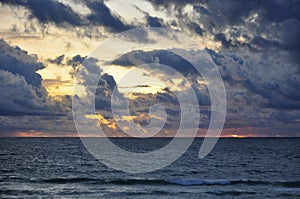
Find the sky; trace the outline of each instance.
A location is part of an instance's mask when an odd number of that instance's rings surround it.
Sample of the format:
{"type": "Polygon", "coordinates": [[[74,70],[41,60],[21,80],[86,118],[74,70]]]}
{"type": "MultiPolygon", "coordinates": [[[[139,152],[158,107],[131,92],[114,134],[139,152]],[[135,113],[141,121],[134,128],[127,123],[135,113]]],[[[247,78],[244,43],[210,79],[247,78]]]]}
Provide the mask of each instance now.
{"type": "MultiPolygon", "coordinates": [[[[72,113],[72,100],[77,72],[93,51],[104,41],[119,33],[136,28],[160,27],[170,29],[187,35],[209,54],[219,70],[225,86],[227,105],[226,119],[222,136],[227,137],[281,137],[300,136],[300,4],[298,0],[247,1],[231,0],[227,1],[211,0],[171,0],[167,1],[151,0],[109,0],[105,1],[91,0],[0,0],[0,136],[58,137],[77,136],[72,113]]],[[[90,59],[92,69],[86,68],[87,72],[94,69],[101,77],[96,89],[95,102],[96,113],[85,117],[96,120],[108,136],[126,136],[126,131],[134,131],[128,124],[133,122],[140,129],[152,120],[161,120],[148,114],[151,106],[157,104],[166,108],[165,112],[168,116],[163,129],[155,136],[174,136],[180,122],[180,105],[174,93],[193,88],[197,96],[201,114],[198,130],[198,136],[205,136],[211,115],[211,102],[207,87],[210,83],[197,74],[187,61],[165,50],[157,49],[150,50],[145,48],[127,53],[110,61],[109,68],[105,70],[99,60],[90,59]],[[129,99],[130,117],[113,118],[111,111],[111,97],[115,87],[121,99],[129,99]],[[158,69],[141,67],[136,63],[157,63],[167,65],[185,77],[185,81],[158,67],[158,69]]],[[[121,48],[122,44],[115,44],[114,48],[121,48]]],[[[150,35],[143,39],[151,42],[150,35]]]]}

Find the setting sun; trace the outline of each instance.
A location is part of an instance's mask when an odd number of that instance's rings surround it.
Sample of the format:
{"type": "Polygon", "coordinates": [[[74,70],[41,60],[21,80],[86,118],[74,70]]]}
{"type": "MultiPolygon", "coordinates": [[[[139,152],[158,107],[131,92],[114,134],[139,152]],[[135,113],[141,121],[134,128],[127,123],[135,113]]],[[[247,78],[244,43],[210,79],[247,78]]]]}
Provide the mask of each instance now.
{"type": "Polygon", "coordinates": [[[231,136],[230,134],[230,137],[237,138],[244,138],[246,136],[236,134],[232,134],[231,136]]]}

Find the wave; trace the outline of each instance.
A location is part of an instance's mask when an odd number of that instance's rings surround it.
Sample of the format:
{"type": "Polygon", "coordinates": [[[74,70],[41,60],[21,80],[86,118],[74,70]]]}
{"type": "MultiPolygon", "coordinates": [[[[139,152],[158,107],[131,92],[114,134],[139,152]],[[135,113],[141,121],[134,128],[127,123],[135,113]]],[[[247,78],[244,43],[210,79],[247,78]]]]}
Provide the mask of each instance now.
{"type": "Polygon", "coordinates": [[[253,180],[244,179],[242,180],[232,180],[231,183],[232,185],[239,184],[253,185],[270,185],[275,186],[292,187],[290,188],[294,187],[296,188],[300,186],[300,181],[269,181],[253,180]]]}
{"type": "Polygon", "coordinates": [[[183,179],[177,179],[173,180],[166,180],[166,182],[168,182],[172,184],[182,185],[184,186],[201,185],[230,185],[231,183],[231,181],[229,180],[210,180],[194,179],[187,180],[183,179]]]}
{"type": "Polygon", "coordinates": [[[177,185],[186,186],[205,185],[230,185],[231,183],[231,181],[227,180],[212,180],[192,179],[170,179],[166,180],[154,179],[120,179],[116,180],[110,181],[110,183],[119,184],[131,185],[140,184],[159,185],[177,185]]]}
{"type": "Polygon", "coordinates": [[[207,193],[219,196],[229,195],[230,196],[234,196],[249,195],[253,195],[258,193],[254,191],[237,190],[229,190],[227,191],[209,191],[205,193],[207,193]]]}
{"type": "MultiPolygon", "coordinates": [[[[29,182],[34,183],[55,183],[59,184],[70,183],[77,183],[94,182],[99,181],[100,183],[100,180],[95,178],[96,179],[92,178],[78,177],[69,177],[63,178],[65,177],[60,178],[60,177],[58,178],[31,178],[30,177],[29,182]]],[[[27,179],[22,179],[25,180],[27,179]]]]}
{"type": "Polygon", "coordinates": [[[39,179],[31,178],[30,181],[33,182],[56,183],[86,183],[107,184],[130,185],[167,185],[190,186],[222,186],[233,185],[244,184],[249,186],[268,185],[285,187],[290,188],[300,188],[300,181],[280,181],[274,182],[270,181],[252,180],[245,179],[241,180],[234,180],[218,179],[214,180],[202,179],[115,179],[111,180],[111,179],[107,180],[94,178],[79,178],[75,177],[73,178],[55,178],[39,179]]]}
{"type": "Polygon", "coordinates": [[[300,195],[300,188],[274,188],[273,190],[277,192],[279,192],[285,195],[300,195]]]}
{"type": "Polygon", "coordinates": [[[180,185],[184,186],[203,185],[227,185],[231,184],[231,181],[227,180],[213,180],[191,179],[170,179],[166,180],[160,179],[120,179],[108,180],[104,180],[93,178],[51,178],[43,179],[31,178],[30,181],[33,182],[55,183],[96,183],[105,184],[103,183],[109,184],[130,185],[146,184],[151,185],[180,185]]]}

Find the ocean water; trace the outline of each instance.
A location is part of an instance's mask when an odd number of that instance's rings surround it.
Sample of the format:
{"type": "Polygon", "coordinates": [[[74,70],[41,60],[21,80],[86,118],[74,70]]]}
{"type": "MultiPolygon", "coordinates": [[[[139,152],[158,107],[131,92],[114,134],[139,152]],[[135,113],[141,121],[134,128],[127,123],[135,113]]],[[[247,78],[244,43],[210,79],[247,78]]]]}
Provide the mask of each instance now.
{"type": "MultiPolygon", "coordinates": [[[[79,138],[0,138],[0,198],[248,198],[300,198],[300,139],[290,138],[220,139],[211,153],[203,159],[198,159],[198,152],[203,139],[196,139],[186,153],[171,165],[160,170],[142,174],[131,174],[117,171],[107,167],[90,155],[81,142],[79,138]]],[[[114,138],[113,142],[126,150],[138,152],[144,152],[154,150],[167,144],[171,140],[165,138],[143,139],[114,138]]]]}

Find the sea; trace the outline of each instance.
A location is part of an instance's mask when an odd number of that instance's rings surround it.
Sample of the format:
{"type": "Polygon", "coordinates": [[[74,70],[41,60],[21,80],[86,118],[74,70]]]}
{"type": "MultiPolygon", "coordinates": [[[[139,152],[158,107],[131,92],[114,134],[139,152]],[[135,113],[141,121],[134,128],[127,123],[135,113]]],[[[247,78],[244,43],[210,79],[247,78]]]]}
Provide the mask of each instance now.
{"type": "MultiPolygon", "coordinates": [[[[109,168],[90,154],[78,138],[0,138],[0,198],[131,198],[191,198],[243,198],[248,199],[255,198],[300,198],[300,138],[246,138],[242,139],[226,138],[221,138],[211,152],[203,159],[198,158],[199,149],[204,139],[196,138],[188,150],[177,160],[169,166],[153,172],[136,174],[128,173],[109,168]]],[[[111,138],[112,142],[126,150],[142,153],[155,150],[169,143],[172,138],[149,138],[145,139],[133,138],[111,138]]]]}

